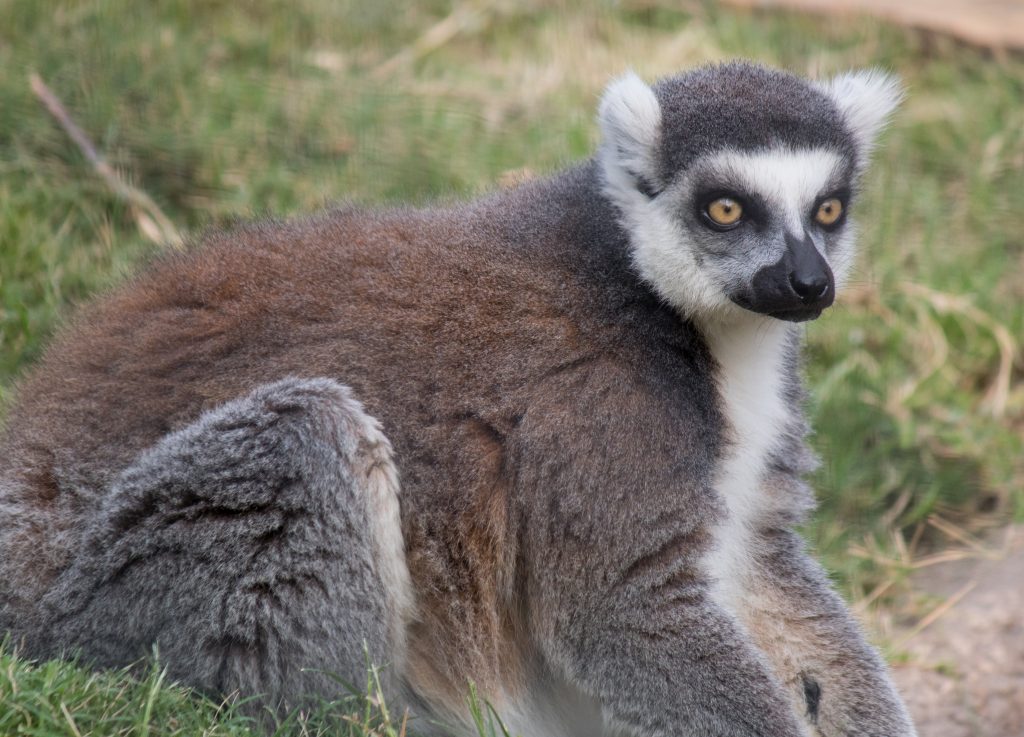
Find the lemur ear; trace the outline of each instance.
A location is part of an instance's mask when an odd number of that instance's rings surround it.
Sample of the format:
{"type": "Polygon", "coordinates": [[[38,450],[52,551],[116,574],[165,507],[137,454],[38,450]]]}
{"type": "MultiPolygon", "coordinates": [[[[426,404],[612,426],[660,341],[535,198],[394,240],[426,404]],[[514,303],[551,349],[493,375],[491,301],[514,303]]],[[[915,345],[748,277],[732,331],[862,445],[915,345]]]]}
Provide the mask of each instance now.
{"type": "Polygon", "coordinates": [[[822,85],[836,103],[857,143],[858,149],[864,154],[869,153],[875,142],[876,136],[888,122],[891,115],[904,97],[903,88],[898,77],[876,69],[846,73],[835,77],[822,85]]]}
{"type": "Polygon", "coordinates": [[[616,186],[631,185],[648,196],[653,196],[660,188],[655,153],[661,130],[661,110],[658,101],[650,87],[634,73],[630,72],[611,83],[604,92],[599,108],[598,118],[602,136],[602,160],[609,183],[614,177],[616,186]]]}

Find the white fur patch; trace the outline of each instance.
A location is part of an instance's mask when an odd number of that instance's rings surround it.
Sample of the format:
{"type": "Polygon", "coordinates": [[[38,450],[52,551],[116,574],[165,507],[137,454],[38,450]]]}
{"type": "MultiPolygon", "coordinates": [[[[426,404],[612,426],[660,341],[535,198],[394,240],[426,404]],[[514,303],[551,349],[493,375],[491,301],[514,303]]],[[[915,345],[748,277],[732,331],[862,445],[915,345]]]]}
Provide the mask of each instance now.
{"type": "Polygon", "coordinates": [[[690,251],[680,246],[686,241],[673,215],[657,198],[652,199],[638,189],[637,175],[653,177],[653,152],[660,134],[661,110],[654,93],[639,77],[631,73],[611,84],[603,96],[599,111],[599,121],[603,139],[599,152],[604,194],[619,208],[623,226],[630,235],[633,248],[633,260],[641,276],[652,285],[662,298],[677,307],[696,306],[715,299],[720,290],[704,278],[690,251]]]}
{"type": "Polygon", "coordinates": [[[603,96],[599,107],[598,120],[602,135],[602,163],[617,170],[612,175],[617,180],[624,178],[633,184],[622,183],[635,189],[635,180],[637,176],[643,177],[653,184],[656,178],[653,155],[661,127],[661,113],[660,106],[651,88],[635,74],[631,72],[610,83],[603,96]]]}
{"type": "Polygon", "coordinates": [[[847,73],[836,77],[823,84],[824,89],[836,103],[856,140],[864,160],[873,146],[877,136],[905,95],[898,77],[876,69],[847,73]]]}
{"type": "Polygon", "coordinates": [[[758,194],[766,200],[775,217],[782,217],[795,235],[803,232],[806,215],[818,199],[826,192],[845,160],[841,154],[827,148],[793,149],[780,147],[750,152],[729,150],[714,154],[702,161],[701,171],[711,170],[722,173],[741,186],[742,191],[758,194]]]}
{"type": "Polygon", "coordinates": [[[731,442],[715,477],[715,487],[725,507],[726,515],[714,532],[714,544],[703,562],[706,573],[713,582],[712,594],[719,605],[735,613],[740,603],[745,572],[749,569],[751,546],[751,531],[766,510],[768,501],[763,495],[761,483],[769,456],[790,418],[790,412],[783,398],[783,364],[791,325],[770,318],[752,315],[744,320],[722,324],[706,324],[703,329],[710,349],[719,365],[718,386],[724,414],[729,426],[726,437],[731,442]]]}
{"type": "Polygon", "coordinates": [[[669,201],[658,198],[650,199],[630,185],[622,186],[620,182],[606,179],[605,193],[620,207],[622,225],[630,235],[633,263],[639,274],[661,298],[687,316],[701,317],[734,307],[719,284],[714,283],[702,269],[669,201]]]}
{"type": "Polygon", "coordinates": [[[372,538],[375,546],[378,571],[393,608],[391,626],[394,637],[395,656],[400,662],[405,657],[406,623],[411,619],[414,608],[414,591],[406,560],[404,540],[402,532],[399,501],[400,485],[391,444],[382,431],[378,421],[360,409],[355,416],[361,419],[361,441],[354,469],[368,498],[368,511],[373,529],[372,538]]]}
{"type": "MultiPolygon", "coordinates": [[[[502,722],[509,734],[515,737],[570,737],[574,735],[600,735],[608,737],[608,732],[602,728],[601,710],[595,701],[587,697],[571,683],[560,678],[554,682],[540,682],[544,685],[528,684],[531,691],[525,700],[508,704],[500,709],[502,722]]],[[[479,731],[473,731],[472,735],[476,737],[479,731]]]]}
{"type": "Polygon", "coordinates": [[[835,278],[835,288],[837,295],[842,292],[853,269],[856,252],[855,244],[857,240],[857,223],[852,219],[848,219],[844,228],[830,254],[828,259],[835,278]]]}

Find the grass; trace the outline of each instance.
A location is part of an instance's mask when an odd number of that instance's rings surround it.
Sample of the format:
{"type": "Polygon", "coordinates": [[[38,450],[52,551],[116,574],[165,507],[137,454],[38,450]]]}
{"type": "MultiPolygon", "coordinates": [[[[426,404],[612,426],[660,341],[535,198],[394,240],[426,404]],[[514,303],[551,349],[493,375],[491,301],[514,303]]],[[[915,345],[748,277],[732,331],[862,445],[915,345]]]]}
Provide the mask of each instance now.
{"type": "Polygon", "coordinates": [[[182,688],[167,684],[160,669],[152,668],[142,676],[131,677],[126,671],[94,673],[61,661],[32,665],[15,657],[9,649],[0,645],[0,735],[66,735],[76,737],[89,734],[125,737],[193,737],[200,734],[209,737],[238,737],[255,733],[233,707],[199,698],[182,688]]]}
{"type": "MultiPolygon", "coordinates": [[[[448,2],[306,0],[253,3],[216,0],[0,0],[0,234],[0,409],[60,318],[75,303],[116,282],[157,248],[139,230],[131,209],[109,192],[29,92],[28,73],[38,71],[123,175],[151,195],[182,230],[194,232],[253,216],[307,212],[339,199],[384,203],[474,196],[511,172],[545,173],[589,154],[595,143],[593,112],[602,84],[629,66],[649,78],[708,60],[745,56],[815,75],[878,64],[902,74],[910,96],[885,139],[860,204],[863,254],[855,281],[832,314],[808,328],[814,442],[825,461],[815,480],[822,506],[806,533],[849,595],[858,598],[906,574],[921,551],[952,542],[951,530],[969,530],[1024,517],[1024,278],[1024,60],[998,58],[937,38],[890,28],[866,19],[837,22],[778,13],[734,13],[707,3],[464,3],[447,27],[448,2]]],[[[34,666],[1,652],[0,734],[245,734],[237,713],[157,682],[158,670],[138,681],[51,663],[34,666]],[[149,689],[155,694],[148,725],[132,722],[149,689]],[[129,720],[107,730],[102,719],[119,714],[129,720]]]]}
{"type": "MultiPolygon", "coordinates": [[[[404,714],[390,713],[382,697],[376,671],[370,669],[364,691],[357,692],[351,685],[340,688],[354,693],[349,697],[320,703],[280,718],[268,714],[265,720],[245,714],[244,703],[234,696],[219,703],[169,681],[155,659],[134,669],[95,672],[71,662],[55,660],[36,665],[18,657],[9,644],[0,639],[0,736],[31,735],[35,737],[86,737],[268,737],[404,737],[411,732],[404,714]]],[[[470,714],[479,737],[510,737],[490,706],[470,687],[467,697],[470,714]]]]}

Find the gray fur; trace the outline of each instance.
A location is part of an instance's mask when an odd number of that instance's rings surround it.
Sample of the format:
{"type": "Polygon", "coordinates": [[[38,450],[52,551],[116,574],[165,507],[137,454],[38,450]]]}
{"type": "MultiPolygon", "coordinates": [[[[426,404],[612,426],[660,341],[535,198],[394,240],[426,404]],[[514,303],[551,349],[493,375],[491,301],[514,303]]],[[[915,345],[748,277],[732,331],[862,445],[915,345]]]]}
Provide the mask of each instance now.
{"type": "MultiPolygon", "coordinates": [[[[525,737],[585,736],[603,734],[805,737],[911,737],[914,731],[879,659],[792,529],[805,520],[814,497],[801,477],[814,465],[805,443],[798,331],[730,302],[756,265],[771,264],[786,228],[728,243],[692,223],[693,192],[723,174],[706,166],[722,150],[753,154],[824,148],[845,162],[832,175],[851,187],[880,115],[858,113],[856,137],[825,90],[782,73],[742,64],[702,69],[654,85],[660,116],[632,126],[628,105],[607,105],[607,143],[598,158],[546,179],[449,209],[334,212],[285,224],[263,224],[210,235],[200,248],[160,260],[63,334],[19,392],[0,451],[0,624],[25,637],[30,655],[76,650],[97,664],[119,665],[143,656],[154,642],[177,678],[210,691],[260,693],[273,706],[301,703],[304,692],[332,695],[336,687],[308,667],[359,679],[364,639],[375,661],[394,663],[392,686],[421,717],[444,720],[469,734],[464,691],[470,678],[525,737]],[[750,428],[736,426],[727,379],[738,367],[725,364],[721,338],[752,326],[783,341],[776,398],[785,411],[748,487],[750,509],[737,508],[724,474],[750,428]],[[379,545],[379,522],[364,476],[370,415],[384,423],[401,476],[401,534],[415,595],[415,618],[379,545]],[[701,299],[642,269],[643,226],[650,211],[666,219],[657,256],[685,256],[701,299]],[[746,513],[740,535],[728,525],[746,513]]],[[[852,232],[810,244],[833,263],[852,248],[852,232]]],[[[795,203],[768,201],[770,212],[795,203]]]]}
{"type": "Polygon", "coordinates": [[[703,67],[681,75],[664,78],[652,86],[663,111],[663,134],[658,152],[659,168],[663,181],[667,182],[680,173],[688,170],[699,157],[726,148],[748,151],[771,148],[782,145],[798,148],[832,148],[853,159],[860,153],[834,100],[814,83],[796,76],[748,62],[733,63],[703,67]]]}
{"type": "Polygon", "coordinates": [[[364,415],[348,389],[332,381],[286,379],[260,388],[205,415],[187,428],[167,436],[120,474],[84,532],[75,561],[43,598],[32,627],[25,632],[31,652],[55,656],[83,648],[88,661],[100,666],[118,666],[147,657],[156,646],[170,676],[214,695],[227,693],[260,694],[273,707],[288,708],[304,704],[312,697],[348,694],[328,673],[361,689],[366,679],[366,658],[383,665],[393,663],[395,633],[389,630],[390,592],[384,590],[369,535],[371,508],[354,472],[364,415]]]}

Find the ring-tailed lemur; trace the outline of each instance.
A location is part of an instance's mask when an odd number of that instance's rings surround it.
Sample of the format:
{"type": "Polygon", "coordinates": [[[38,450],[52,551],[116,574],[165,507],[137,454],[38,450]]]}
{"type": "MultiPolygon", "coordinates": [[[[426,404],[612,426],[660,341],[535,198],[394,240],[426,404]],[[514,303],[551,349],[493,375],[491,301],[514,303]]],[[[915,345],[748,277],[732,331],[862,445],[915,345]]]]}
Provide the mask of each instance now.
{"type": "Polygon", "coordinates": [[[799,372],[800,321],[815,318],[831,304],[853,257],[853,227],[846,216],[875,136],[901,96],[891,77],[857,72],[820,84],[751,64],[731,62],[646,84],[630,75],[609,86],[598,114],[604,141],[594,159],[551,177],[449,209],[341,210],[294,222],[265,223],[211,235],[187,253],[166,255],[124,287],[82,311],[20,387],[0,451],[0,621],[36,656],[76,650],[98,666],[123,665],[158,647],[171,676],[207,691],[256,693],[279,709],[337,691],[328,671],[361,683],[365,646],[389,676],[387,691],[416,714],[419,734],[467,730],[466,687],[471,679],[512,727],[527,737],[607,734],[909,737],[915,732],[880,660],[793,529],[812,507],[799,372]]]}

